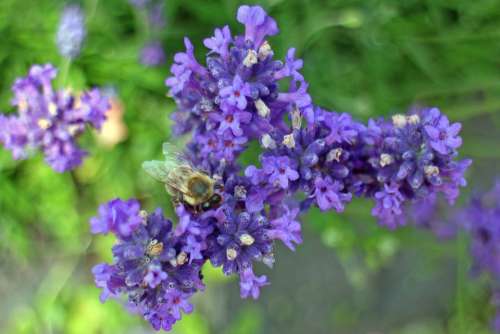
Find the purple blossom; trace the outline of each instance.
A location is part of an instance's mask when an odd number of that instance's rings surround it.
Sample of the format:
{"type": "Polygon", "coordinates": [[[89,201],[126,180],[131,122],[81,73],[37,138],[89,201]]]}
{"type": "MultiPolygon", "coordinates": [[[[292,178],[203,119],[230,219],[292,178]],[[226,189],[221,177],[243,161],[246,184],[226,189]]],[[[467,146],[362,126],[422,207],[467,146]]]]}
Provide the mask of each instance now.
{"type": "MultiPolygon", "coordinates": [[[[109,297],[117,298],[124,295],[128,301],[128,309],[135,313],[139,313],[157,330],[170,330],[175,322],[181,319],[181,312],[188,313],[192,312],[193,308],[189,300],[194,293],[204,289],[200,274],[201,267],[204,261],[188,261],[188,255],[181,250],[184,245],[184,239],[176,237],[173,233],[171,221],[164,218],[161,210],[157,209],[154,213],[140,215],[141,221],[135,228],[128,230],[125,234],[118,228],[108,228],[120,241],[113,246],[113,265],[101,264],[94,267],[93,272],[97,287],[102,288],[101,300],[104,301],[109,297]]],[[[137,213],[140,209],[136,200],[123,201],[115,200],[100,207],[107,208],[106,216],[112,220],[111,226],[130,226],[131,221],[136,221],[138,217],[137,213]],[[123,208],[128,202],[130,208],[123,208]],[[119,203],[122,208],[116,208],[119,203]]],[[[90,222],[93,229],[96,224],[95,218],[90,222]]]]}
{"type": "Polygon", "coordinates": [[[85,17],[81,8],[76,5],[71,5],[66,7],[65,7],[62,13],[57,32],[56,42],[59,49],[60,54],[64,57],[72,59],[76,58],[79,54],[84,40],[86,36],[85,21],[85,17]]]}
{"type": "Polygon", "coordinates": [[[153,289],[157,286],[164,280],[168,277],[168,274],[163,271],[162,270],[161,266],[157,264],[153,264],[155,265],[150,265],[148,269],[147,268],[147,273],[144,277],[144,281],[149,287],[153,289]]]}
{"type": "Polygon", "coordinates": [[[399,225],[403,225],[405,221],[402,221],[402,203],[404,200],[404,196],[400,193],[397,184],[388,185],[384,185],[384,190],[379,191],[375,193],[375,206],[372,210],[373,215],[379,218],[379,223],[391,229],[395,229],[399,225]]]}
{"type": "Polygon", "coordinates": [[[302,81],[304,76],[298,71],[303,68],[303,60],[295,58],[296,49],[291,47],[288,51],[284,66],[282,69],[274,74],[274,78],[278,80],[285,77],[291,77],[295,80],[302,81]]]}
{"type": "Polygon", "coordinates": [[[267,281],[267,277],[264,275],[260,276],[256,276],[253,272],[251,268],[243,270],[240,274],[240,292],[241,298],[247,298],[251,296],[254,299],[258,299],[260,294],[260,287],[271,284],[267,281]]]}
{"type": "Polygon", "coordinates": [[[228,26],[225,26],[221,29],[217,28],[214,32],[214,36],[204,40],[204,45],[209,49],[213,51],[211,52],[218,53],[224,60],[229,56],[229,52],[228,48],[231,42],[232,42],[232,38],[230,30],[228,26]]]}
{"type": "Polygon", "coordinates": [[[295,250],[295,244],[302,244],[301,229],[301,225],[296,219],[300,209],[295,209],[289,210],[287,209],[283,215],[271,221],[271,230],[266,234],[272,239],[278,239],[282,241],[287,247],[293,251],[295,250]]]}
{"type": "Polygon", "coordinates": [[[220,90],[220,96],[229,104],[236,107],[241,110],[245,110],[247,106],[247,101],[246,97],[250,95],[250,89],[248,85],[237,75],[233,79],[232,85],[226,87],[220,90]]]}
{"type": "Polygon", "coordinates": [[[446,116],[441,114],[437,108],[433,108],[429,110],[427,119],[428,123],[425,127],[425,131],[429,138],[431,147],[439,153],[445,155],[449,153],[450,151],[456,149],[461,146],[462,142],[461,138],[457,136],[461,129],[461,123],[454,123],[450,125],[448,118],[446,116]]]}
{"type": "Polygon", "coordinates": [[[352,195],[347,193],[342,192],[343,188],[343,184],[337,181],[333,181],[331,177],[327,176],[323,178],[319,176],[315,179],[314,184],[315,188],[314,195],[316,202],[318,206],[322,211],[326,211],[334,208],[338,212],[342,212],[344,209],[344,203],[348,202],[352,199],[352,195]]]}
{"type": "Polygon", "coordinates": [[[55,68],[50,65],[34,65],[30,70],[28,76],[17,79],[12,88],[14,94],[13,105],[17,107],[18,114],[10,116],[0,116],[0,140],[6,148],[12,151],[14,159],[26,159],[34,149],[40,149],[44,154],[46,162],[57,172],[62,172],[72,169],[81,164],[87,153],[78,147],[76,140],[83,132],[87,123],[98,129],[105,119],[105,114],[110,105],[107,98],[101,95],[97,88],[83,93],[79,97],[71,94],[67,91],[54,91],[52,84],[57,72],[55,68]]]}
{"type": "Polygon", "coordinates": [[[155,67],[163,65],[165,62],[165,54],[162,46],[160,42],[156,41],[153,41],[148,43],[142,48],[140,56],[140,61],[144,66],[151,67],[155,67]]]}
{"type": "Polygon", "coordinates": [[[269,178],[269,183],[273,185],[277,185],[285,190],[289,185],[289,181],[294,181],[298,179],[299,175],[297,171],[293,168],[292,161],[286,156],[281,156],[279,157],[262,157],[262,163],[263,167],[262,171],[265,176],[269,178]]]}
{"type": "Polygon", "coordinates": [[[245,25],[245,39],[253,42],[255,46],[260,46],[266,36],[272,36],[277,34],[279,30],[274,19],[267,15],[263,8],[259,6],[251,6],[243,5],[238,10],[237,17],[237,21],[245,25]]]}
{"type": "Polygon", "coordinates": [[[99,207],[99,217],[94,217],[90,220],[91,228],[91,232],[95,234],[106,234],[111,232],[123,238],[130,236],[135,229],[140,225],[144,218],[141,216],[140,209],[140,205],[138,201],[134,200],[123,201],[119,199],[115,199],[99,207]]]}
{"type": "Polygon", "coordinates": [[[241,136],[244,134],[243,130],[241,126],[243,122],[243,124],[249,123],[252,117],[251,113],[243,111],[238,110],[230,107],[226,107],[222,109],[222,114],[217,113],[213,113],[210,115],[211,119],[212,119],[219,123],[217,132],[219,135],[224,133],[226,130],[230,130],[234,136],[241,136]]]}

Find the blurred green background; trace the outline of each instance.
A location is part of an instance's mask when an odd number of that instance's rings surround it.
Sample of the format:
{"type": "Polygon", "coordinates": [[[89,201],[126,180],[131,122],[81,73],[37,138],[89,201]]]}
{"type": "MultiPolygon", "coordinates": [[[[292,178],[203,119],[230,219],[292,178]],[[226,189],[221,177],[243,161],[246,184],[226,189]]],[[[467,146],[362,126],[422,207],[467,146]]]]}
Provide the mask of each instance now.
{"type": "MultiPolygon", "coordinates": [[[[130,315],[114,300],[101,305],[89,270],[94,264],[111,260],[112,237],[91,237],[87,221],[96,213],[98,204],[115,197],[138,197],[148,210],[160,205],[171,215],[171,207],[162,187],[150,180],[140,169],[141,162],[160,156],[161,143],[169,138],[171,124],[167,116],[175,107],[163,83],[174,53],[183,49],[182,38],[188,35],[196,46],[200,61],[203,56],[202,41],[217,27],[229,23],[234,33],[243,31],[234,18],[239,1],[167,0],[164,12],[168,23],[160,35],[169,60],[167,65],[153,69],[138,64],[138,52],[148,37],[143,15],[138,15],[126,0],[90,0],[80,2],[88,17],[88,35],[82,54],[71,66],[67,83],[74,91],[95,85],[113,87],[123,106],[128,138],[111,148],[98,143],[96,135],[89,133],[80,140],[91,156],[74,173],[57,174],[44,164],[41,155],[24,162],[13,161],[9,152],[0,149],[0,334],[47,333],[151,333],[149,327],[138,317],[130,315]]],[[[179,334],[370,333],[432,334],[449,333],[489,333],[489,319],[494,312],[488,302],[488,288],[484,279],[470,281],[466,239],[440,243],[428,232],[406,227],[395,233],[379,228],[370,216],[370,203],[355,200],[344,215],[312,213],[303,218],[304,243],[293,253],[279,246],[275,269],[257,268],[270,277],[272,285],[264,289],[259,300],[240,300],[237,281],[224,278],[219,271],[206,267],[207,290],[196,298],[196,312],[180,321],[172,331],[179,334]]],[[[469,178],[471,187],[490,184],[500,162],[500,1],[496,0],[358,0],[273,0],[259,1],[277,20],[282,32],[269,40],[280,58],[293,45],[305,62],[304,70],[314,102],[328,109],[351,112],[358,119],[403,112],[412,104],[437,105],[454,121],[462,121],[464,141],[463,155],[475,159],[469,178]]],[[[0,110],[10,113],[11,85],[15,78],[25,74],[31,64],[50,62],[59,67],[63,62],[54,43],[60,12],[66,2],[51,0],[0,0],[0,110]]]]}

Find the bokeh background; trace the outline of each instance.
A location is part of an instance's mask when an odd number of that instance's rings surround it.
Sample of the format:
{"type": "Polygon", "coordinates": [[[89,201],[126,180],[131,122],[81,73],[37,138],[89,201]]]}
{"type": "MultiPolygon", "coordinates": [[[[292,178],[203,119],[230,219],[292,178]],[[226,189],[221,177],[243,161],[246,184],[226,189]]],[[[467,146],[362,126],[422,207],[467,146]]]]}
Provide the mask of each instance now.
{"type": "MultiPolygon", "coordinates": [[[[114,300],[100,305],[90,270],[94,264],[111,260],[112,237],[91,237],[87,223],[100,203],[116,197],[138,197],[148,210],[161,205],[171,215],[172,208],[161,186],[147,177],[140,167],[142,161],[161,157],[161,143],[171,137],[169,115],[175,107],[164,86],[173,54],[183,49],[182,37],[189,36],[203,59],[202,41],[217,27],[228,23],[234,32],[243,30],[234,19],[239,0],[165,0],[166,25],[159,36],[168,58],[167,65],[148,69],[138,62],[140,49],[150,36],[143,17],[125,0],[88,0],[78,2],[86,11],[88,35],[82,53],[70,67],[67,83],[75,91],[92,86],[104,86],[115,92],[117,109],[123,109],[123,124],[107,129],[109,137],[124,137],[115,145],[89,132],[80,142],[91,154],[82,167],[71,173],[56,174],[38,156],[23,162],[12,161],[10,153],[0,148],[0,333],[12,334],[51,333],[85,334],[94,333],[151,333],[147,323],[129,314],[114,300]]],[[[364,333],[438,334],[443,333],[489,333],[489,320],[493,313],[486,279],[470,280],[466,237],[447,242],[438,241],[431,233],[409,226],[394,233],[378,227],[370,214],[370,203],[356,200],[343,215],[312,212],[303,218],[304,243],[294,253],[279,247],[274,270],[260,269],[271,278],[272,285],[264,289],[259,300],[240,300],[237,282],[223,277],[219,271],[206,267],[207,289],[195,299],[196,311],[175,326],[173,334],[364,333]]],[[[328,109],[350,112],[359,119],[402,112],[414,104],[439,106],[452,120],[463,122],[463,155],[475,159],[469,175],[470,189],[485,187],[492,183],[500,160],[500,3],[496,0],[273,0],[259,1],[277,20],[282,33],[270,40],[278,56],[283,57],[288,47],[295,46],[305,62],[304,70],[314,102],[328,109]]],[[[12,113],[10,84],[34,63],[63,64],[54,40],[64,0],[0,0],[0,110],[12,113]]]]}

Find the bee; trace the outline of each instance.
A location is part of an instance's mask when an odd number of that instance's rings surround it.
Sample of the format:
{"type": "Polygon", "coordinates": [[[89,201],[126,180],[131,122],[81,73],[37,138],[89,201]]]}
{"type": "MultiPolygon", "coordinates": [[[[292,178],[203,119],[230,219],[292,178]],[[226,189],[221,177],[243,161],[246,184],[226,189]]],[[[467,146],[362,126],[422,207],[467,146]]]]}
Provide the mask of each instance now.
{"type": "Polygon", "coordinates": [[[163,147],[164,161],[147,161],[143,163],[143,169],[151,176],[158,181],[164,183],[166,190],[172,197],[174,205],[179,203],[183,204],[189,208],[195,213],[203,212],[218,207],[222,201],[222,196],[216,191],[222,188],[217,182],[206,173],[194,167],[192,163],[168,143],[164,143],[163,147]]]}

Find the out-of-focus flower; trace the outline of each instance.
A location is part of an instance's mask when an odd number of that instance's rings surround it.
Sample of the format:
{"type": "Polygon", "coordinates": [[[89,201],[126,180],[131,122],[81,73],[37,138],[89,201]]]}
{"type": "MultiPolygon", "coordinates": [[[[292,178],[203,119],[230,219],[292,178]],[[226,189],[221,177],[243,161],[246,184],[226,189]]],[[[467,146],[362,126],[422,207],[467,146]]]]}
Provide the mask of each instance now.
{"type": "Polygon", "coordinates": [[[64,57],[72,59],[76,58],[79,54],[86,35],[85,18],[84,14],[80,6],[76,5],[71,5],[64,8],[60,20],[57,32],[56,41],[60,54],[64,57]]]}
{"type": "Polygon", "coordinates": [[[28,76],[17,79],[12,88],[14,94],[13,105],[17,107],[18,115],[0,116],[0,140],[6,148],[12,151],[14,159],[26,159],[29,152],[35,149],[39,149],[43,152],[46,161],[56,172],[62,172],[72,169],[81,164],[86,152],[80,149],[75,139],[84,132],[86,123],[98,129],[105,119],[105,114],[109,107],[108,99],[102,95],[98,89],[87,91],[78,96],[72,94],[66,90],[55,91],[52,83],[58,71],[51,65],[33,65],[30,70],[28,76]]]}
{"type": "Polygon", "coordinates": [[[128,129],[126,125],[123,120],[124,108],[123,104],[115,97],[111,97],[110,100],[111,108],[105,113],[106,120],[103,124],[99,132],[96,133],[97,141],[102,145],[106,147],[111,148],[123,141],[127,138],[128,134],[128,129]]]}
{"type": "Polygon", "coordinates": [[[154,67],[159,66],[165,63],[165,54],[162,46],[160,42],[156,41],[153,41],[148,43],[142,48],[140,56],[140,60],[142,64],[148,67],[154,67]]]}

